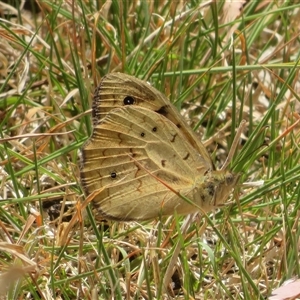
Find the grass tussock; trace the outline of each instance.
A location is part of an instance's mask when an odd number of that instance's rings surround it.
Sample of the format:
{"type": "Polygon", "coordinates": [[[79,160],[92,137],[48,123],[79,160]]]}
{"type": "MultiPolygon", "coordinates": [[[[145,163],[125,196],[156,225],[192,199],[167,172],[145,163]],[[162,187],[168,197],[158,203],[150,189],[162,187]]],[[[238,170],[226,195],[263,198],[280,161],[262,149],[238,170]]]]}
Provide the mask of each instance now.
{"type": "Polygon", "coordinates": [[[284,281],[299,274],[299,146],[300,142],[299,69],[299,5],[291,1],[249,1],[242,7],[239,2],[199,1],[37,1],[38,5],[28,11],[0,1],[0,251],[0,293],[11,299],[167,299],[263,299],[284,281]],[[198,133],[218,168],[222,166],[231,147],[237,126],[246,119],[246,127],[230,167],[241,175],[240,181],[225,208],[205,216],[170,217],[146,222],[96,222],[91,208],[83,209],[84,198],[79,181],[79,150],[92,132],[90,109],[94,90],[103,75],[114,71],[124,72],[150,81],[159,90],[166,94],[198,133]]]}

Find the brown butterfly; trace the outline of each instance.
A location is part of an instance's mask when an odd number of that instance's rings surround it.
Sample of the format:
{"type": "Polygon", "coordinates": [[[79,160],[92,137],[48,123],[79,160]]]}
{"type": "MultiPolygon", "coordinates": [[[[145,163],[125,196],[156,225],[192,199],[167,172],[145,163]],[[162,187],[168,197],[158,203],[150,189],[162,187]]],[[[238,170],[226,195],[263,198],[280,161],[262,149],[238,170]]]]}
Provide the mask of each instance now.
{"type": "Polygon", "coordinates": [[[228,171],[216,170],[206,149],[175,108],[165,96],[146,82],[122,73],[110,73],[102,79],[94,94],[93,111],[93,134],[82,149],[82,160],[80,174],[82,185],[87,196],[97,190],[93,203],[102,217],[122,221],[151,219],[163,215],[182,214],[187,214],[202,210],[207,212],[223,204],[238,180],[238,176],[228,171]]]}

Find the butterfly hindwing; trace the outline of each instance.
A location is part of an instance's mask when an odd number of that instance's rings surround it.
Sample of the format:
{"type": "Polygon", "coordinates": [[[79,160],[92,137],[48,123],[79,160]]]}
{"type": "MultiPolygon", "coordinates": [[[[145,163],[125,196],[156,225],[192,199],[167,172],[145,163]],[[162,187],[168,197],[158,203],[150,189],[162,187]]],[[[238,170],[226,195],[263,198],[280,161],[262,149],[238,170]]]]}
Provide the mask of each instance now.
{"type": "MultiPolygon", "coordinates": [[[[194,188],[196,177],[202,175],[210,169],[210,165],[200,156],[190,144],[185,142],[184,137],[175,125],[163,116],[150,110],[134,106],[129,106],[113,110],[95,127],[91,139],[82,152],[85,161],[82,171],[82,182],[88,195],[95,190],[103,189],[94,200],[97,207],[111,218],[118,219],[128,219],[123,212],[130,207],[130,218],[135,219],[144,219],[143,215],[140,211],[142,204],[144,212],[147,206],[158,208],[153,213],[153,217],[159,214],[166,214],[170,209],[168,202],[177,198],[178,212],[180,213],[182,205],[191,207],[173,191],[183,195],[188,195],[194,188]]],[[[190,207],[191,211],[197,208],[190,207]]],[[[174,204],[171,209],[174,210],[174,204]]],[[[148,210],[146,210],[149,218],[148,210]]]]}

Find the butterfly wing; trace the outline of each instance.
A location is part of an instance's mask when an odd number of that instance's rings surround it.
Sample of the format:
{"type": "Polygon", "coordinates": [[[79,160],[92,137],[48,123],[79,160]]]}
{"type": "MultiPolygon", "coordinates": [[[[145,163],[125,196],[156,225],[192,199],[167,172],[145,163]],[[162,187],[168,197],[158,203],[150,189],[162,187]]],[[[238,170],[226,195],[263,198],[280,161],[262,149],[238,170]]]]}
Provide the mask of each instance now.
{"type": "Polygon", "coordinates": [[[187,142],[199,152],[202,157],[211,165],[212,169],[215,169],[209,154],[197,136],[186,123],[185,121],[178,111],[170,102],[167,97],[161,93],[145,81],[139,79],[129,75],[121,73],[111,73],[105,76],[104,76],[96,90],[94,95],[93,110],[93,120],[94,126],[97,126],[106,115],[113,109],[132,105],[142,107],[158,113],[168,119],[177,126],[179,130],[183,133],[187,142]]]}
{"type": "Polygon", "coordinates": [[[81,181],[87,195],[97,190],[101,191],[94,199],[94,203],[101,215],[108,218],[123,221],[154,218],[160,215],[171,215],[175,209],[179,215],[197,211],[197,207],[188,203],[179,196],[182,195],[196,201],[196,205],[201,205],[200,201],[195,195],[200,182],[205,180],[205,174],[211,171],[211,165],[186,141],[185,137],[176,125],[162,115],[151,110],[133,105],[111,110],[95,127],[91,138],[84,146],[82,154],[81,181]]]}

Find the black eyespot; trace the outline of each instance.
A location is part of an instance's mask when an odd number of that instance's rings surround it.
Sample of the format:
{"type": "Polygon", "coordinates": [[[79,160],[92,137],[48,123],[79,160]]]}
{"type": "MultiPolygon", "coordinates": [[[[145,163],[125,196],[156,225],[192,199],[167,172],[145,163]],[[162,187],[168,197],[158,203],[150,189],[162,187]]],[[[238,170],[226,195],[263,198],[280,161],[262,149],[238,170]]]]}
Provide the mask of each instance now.
{"type": "Polygon", "coordinates": [[[133,105],[135,102],[134,98],[130,96],[126,96],[123,101],[124,105],[133,105]]]}
{"type": "Polygon", "coordinates": [[[114,172],[111,173],[111,178],[116,178],[117,176],[118,175],[114,172]]]}
{"type": "Polygon", "coordinates": [[[145,135],[145,133],[143,131],[141,134],[141,137],[144,137],[145,135]]]}
{"type": "Polygon", "coordinates": [[[155,132],[157,131],[157,127],[153,127],[152,131],[155,132]]]}

